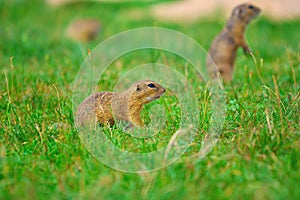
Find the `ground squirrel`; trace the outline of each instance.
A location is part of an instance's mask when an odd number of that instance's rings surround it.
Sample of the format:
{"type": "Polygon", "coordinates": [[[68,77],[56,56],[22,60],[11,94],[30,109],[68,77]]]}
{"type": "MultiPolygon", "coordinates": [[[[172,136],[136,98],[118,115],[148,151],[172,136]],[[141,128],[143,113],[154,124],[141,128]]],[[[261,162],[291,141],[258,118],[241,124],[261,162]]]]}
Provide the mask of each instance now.
{"type": "Polygon", "coordinates": [[[254,5],[248,4],[242,4],[235,7],[232,12],[231,16],[228,21],[222,32],[216,37],[212,43],[207,60],[207,66],[210,73],[214,78],[219,71],[223,78],[224,82],[230,82],[232,78],[233,68],[236,54],[238,47],[242,47],[245,55],[246,54],[251,52],[251,50],[247,44],[245,38],[244,34],[247,24],[253,19],[260,13],[260,9],[254,5]],[[217,66],[217,70],[214,66],[212,59],[217,66]]]}
{"type": "Polygon", "coordinates": [[[132,85],[126,90],[122,92],[104,92],[96,93],[86,98],[79,106],[77,110],[76,117],[77,124],[81,125],[85,125],[86,120],[91,120],[96,118],[97,122],[102,125],[108,124],[113,125],[115,124],[115,121],[122,121],[128,123],[129,127],[134,127],[143,126],[143,122],[141,121],[140,114],[144,104],[146,104],[154,100],[159,98],[164,92],[165,94],[165,89],[159,84],[153,81],[149,80],[142,80],[137,82],[132,85]]]}

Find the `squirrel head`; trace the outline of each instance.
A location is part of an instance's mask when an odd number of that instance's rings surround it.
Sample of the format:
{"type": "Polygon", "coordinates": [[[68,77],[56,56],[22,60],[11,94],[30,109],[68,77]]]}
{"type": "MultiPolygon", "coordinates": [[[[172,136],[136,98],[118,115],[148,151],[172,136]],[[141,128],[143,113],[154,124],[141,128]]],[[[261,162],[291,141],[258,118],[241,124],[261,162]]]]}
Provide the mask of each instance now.
{"type": "Polygon", "coordinates": [[[131,95],[130,97],[131,101],[135,101],[138,103],[140,103],[145,104],[150,102],[161,97],[165,92],[166,91],[164,87],[157,83],[153,81],[149,80],[141,80],[132,85],[129,89],[130,92],[131,90],[131,95]]]}
{"type": "Polygon", "coordinates": [[[258,16],[261,11],[261,9],[251,4],[243,4],[236,6],[233,10],[231,15],[231,19],[232,19],[237,22],[245,22],[243,23],[247,24],[253,19],[258,16]]]}

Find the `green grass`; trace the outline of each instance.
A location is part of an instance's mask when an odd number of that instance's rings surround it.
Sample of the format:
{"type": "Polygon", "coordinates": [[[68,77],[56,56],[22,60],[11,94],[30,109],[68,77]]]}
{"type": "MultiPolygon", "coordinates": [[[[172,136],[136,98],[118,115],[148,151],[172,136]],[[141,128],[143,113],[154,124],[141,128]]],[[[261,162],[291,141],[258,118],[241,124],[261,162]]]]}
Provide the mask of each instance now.
{"type": "MultiPolygon", "coordinates": [[[[72,103],[72,85],[78,70],[89,49],[93,49],[99,42],[119,32],[137,27],[156,26],[170,28],[191,36],[206,48],[225,22],[221,17],[200,20],[196,23],[180,25],[159,22],[147,16],[147,7],[153,3],[102,3],[74,4],[53,9],[38,1],[34,2],[18,1],[0,1],[0,8],[0,103],[0,199],[76,199],[80,198],[117,199],[230,199],[300,199],[300,193],[300,116],[300,77],[299,34],[300,20],[276,22],[260,17],[250,25],[247,35],[257,61],[256,66],[252,58],[243,56],[239,50],[233,84],[225,87],[227,98],[227,116],[220,139],[208,156],[198,162],[189,162],[184,159],[168,167],[152,173],[140,175],[115,171],[96,160],[85,148],[81,142],[73,122],[72,103]],[[70,41],[64,37],[63,32],[66,26],[75,16],[98,17],[102,22],[102,32],[95,42],[87,44],[80,44],[70,41]],[[146,17],[134,17],[129,13],[133,9],[144,9],[146,17]]],[[[113,64],[99,85],[102,90],[111,89],[129,66],[155,61],[163,61],[161,54],[154,51],[149,51],[125,56],[117,63],[113,64]]],[[[184,157],[197,151],[208,128],[209,99],[207,89],[193,82],[199,103],[201,127],[193,145],[184,157]]],[[[157,136],[161,143],[156,143],[152,140],[136,141],[120,134],[113,139],[125,142],[126,149],[137,143],[140,151],[150,151],[167,142],[170,137],[157,136]]],[[[170,61],[179,71],[184,62],[174,56],[170,61]]],[[[195,79],[195,75],[188,73],[188,78],[195,79]]],[[[162,98],[159,103],[163,105],[167,101],[162,98]]],[[[173,126],[169,124],[167,128],[171,131],[173,126]]]]}

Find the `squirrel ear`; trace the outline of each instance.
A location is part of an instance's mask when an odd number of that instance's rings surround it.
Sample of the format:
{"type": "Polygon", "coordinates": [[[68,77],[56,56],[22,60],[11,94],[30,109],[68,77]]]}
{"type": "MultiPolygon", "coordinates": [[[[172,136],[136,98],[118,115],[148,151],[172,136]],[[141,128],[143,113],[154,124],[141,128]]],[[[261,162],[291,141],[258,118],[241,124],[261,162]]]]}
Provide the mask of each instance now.
{"type": "Polygon", "coordinates": [[[241,14],[242,14],[243,10],[239,8],[237,8],[232,12],[232,16],[237,16],[241,14]]]}
{"type": "Polygon", "coordinates": [[[140,91],[141,89],[139,85],[137,85],[136,91],[140,91]]]}
{"type": "Polygon", "coordinates": [[[238,16],[239,12],[239,10],[240,9],[236,8],[232,11],[231,16],[233,18],[235,17],[238,16]]]}

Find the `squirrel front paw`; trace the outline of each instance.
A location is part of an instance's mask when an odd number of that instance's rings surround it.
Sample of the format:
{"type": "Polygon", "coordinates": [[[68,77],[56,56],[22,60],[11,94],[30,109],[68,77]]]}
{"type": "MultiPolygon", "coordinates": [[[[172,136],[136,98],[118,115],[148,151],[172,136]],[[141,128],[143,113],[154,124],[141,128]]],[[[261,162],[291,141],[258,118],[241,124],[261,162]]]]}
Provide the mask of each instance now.
{"type": "Polygon", "coordinates": [[[250,47],[246,46],[244,46],[243,49],[245,55],[250,55],[252,53],[252,49],[250,47]]]}

